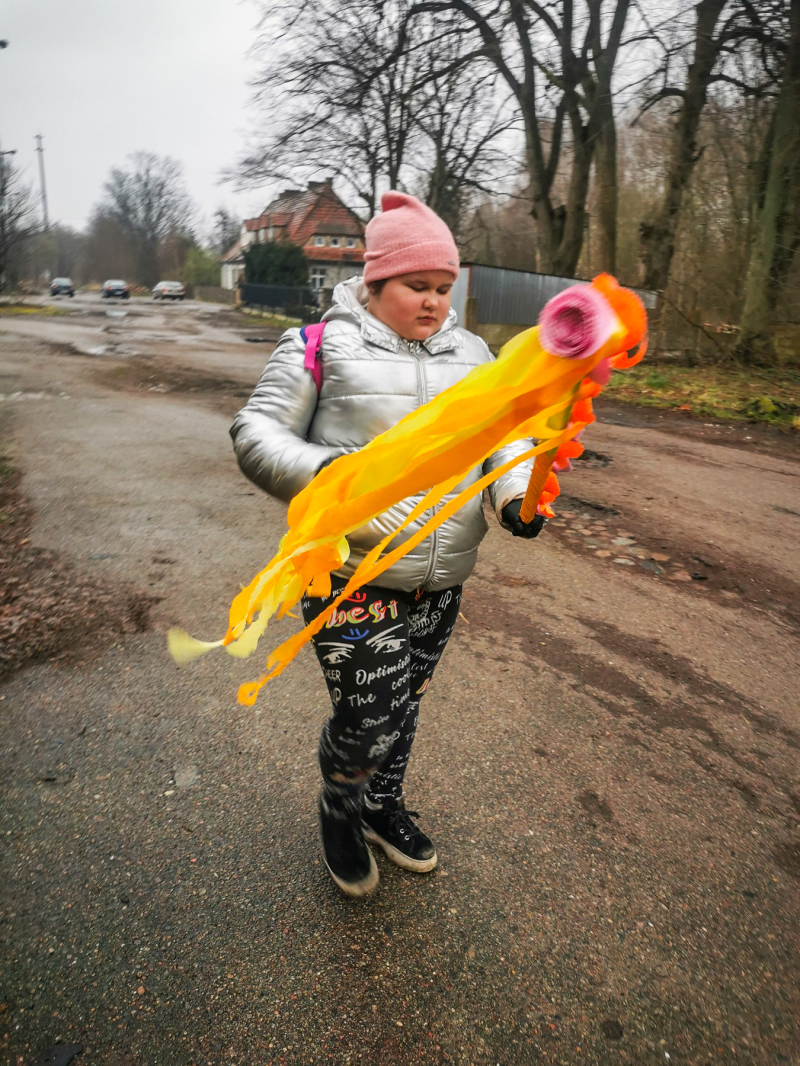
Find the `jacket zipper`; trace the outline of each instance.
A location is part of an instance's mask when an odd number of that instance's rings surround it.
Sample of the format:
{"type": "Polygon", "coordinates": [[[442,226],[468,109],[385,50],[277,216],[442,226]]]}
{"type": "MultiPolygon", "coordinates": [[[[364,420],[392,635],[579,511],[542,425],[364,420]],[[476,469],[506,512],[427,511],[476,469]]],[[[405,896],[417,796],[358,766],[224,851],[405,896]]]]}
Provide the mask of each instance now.
{"type": "MultiPolygon", "coordinates": [[[[424,589],[433,576],[435,571],[438,554],[438,528],[431,533],[431,550],[428,566],[420,588],[424,589]]],[[[427,401],[427,390],[420,355],[413,351],[416,364],[419,403],[423,406],[427,401]]],[[[431,509],[433,514],[437,513],[440,508],[438,504],[431,509]]]]}

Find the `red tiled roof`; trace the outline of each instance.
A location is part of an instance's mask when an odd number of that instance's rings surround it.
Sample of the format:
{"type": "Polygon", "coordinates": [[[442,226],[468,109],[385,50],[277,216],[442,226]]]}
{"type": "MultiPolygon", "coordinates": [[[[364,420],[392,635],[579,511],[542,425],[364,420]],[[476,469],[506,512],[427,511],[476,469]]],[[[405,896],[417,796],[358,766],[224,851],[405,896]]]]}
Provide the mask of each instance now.
{"type": "MultiPolygon", "coordinates": [[[[316,234],[327,235],[363,237],[364,225],[355,213],[350,210],[333,191],[331,181],[311,182],[305,191],[287,190],[267,206],[260,217],[244,221],[246,230],[255,231],[267,229],[271,226],[285,228],[281,235],[296,244],[303,245],[316,234]]],[[[339,252],[338,248],[330,251],[339,252]]]]}
{"type": "Polygon", "coordinates": [[[242,257],[242,251],[241,240],[237,239],[237,241],[219,257],[219,262],[233,262],[242,257]]]}

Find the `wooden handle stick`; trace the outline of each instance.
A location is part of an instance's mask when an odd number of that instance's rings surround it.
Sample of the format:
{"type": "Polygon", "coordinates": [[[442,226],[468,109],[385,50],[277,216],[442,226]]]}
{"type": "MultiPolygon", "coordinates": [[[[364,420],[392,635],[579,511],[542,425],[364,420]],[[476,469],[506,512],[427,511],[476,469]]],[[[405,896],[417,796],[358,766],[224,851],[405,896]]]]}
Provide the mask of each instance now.
{"type": "Polygon", "coordinates": [[[534,465],[520,511],[520,519],[525,523],[532,522],[537,512],[537,505],[556,455],[557,449],[536,455],[534,465]]]}
{"type": "MultiPolygon", "coordinates": [[[[556,456],[558,448],[536,455],[534,464],[520,511],[520,519],[526,523],[532,522],[537,512],[538,502],[556,456]]],[[[566,428],[569,423],[572,413],[572,401],[562,413],[553,416],[547,424],[552,428],[558,430],[566,428]]],[[[574,400],[578,386],[573,389],[571,400],[574,400]]]]}

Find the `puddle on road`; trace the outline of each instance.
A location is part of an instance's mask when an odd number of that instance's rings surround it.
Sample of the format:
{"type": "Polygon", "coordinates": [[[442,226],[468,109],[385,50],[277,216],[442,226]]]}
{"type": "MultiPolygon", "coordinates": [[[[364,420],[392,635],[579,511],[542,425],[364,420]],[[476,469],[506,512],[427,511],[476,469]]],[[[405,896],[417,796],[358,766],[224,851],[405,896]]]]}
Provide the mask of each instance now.
{"type": "Polygon", "coordinates": [[[119,390],[141,393],[170,394],[175,397],[188,399],[209,401],[226,414],[234,413],[239,410],[252,391],[251,385],[195,368],[172,364],[166,364],[141,358],[121,366],[103,370],[99,378],[103,385],[119,390]]]}
{"type": "Polygon", "coordinates": [[[70,399],[69,394],[63,393],[32,392],[17,391],[7,394],[0,393],[0,402],[5,401],[39,400],[46,399],[70,399]]]}

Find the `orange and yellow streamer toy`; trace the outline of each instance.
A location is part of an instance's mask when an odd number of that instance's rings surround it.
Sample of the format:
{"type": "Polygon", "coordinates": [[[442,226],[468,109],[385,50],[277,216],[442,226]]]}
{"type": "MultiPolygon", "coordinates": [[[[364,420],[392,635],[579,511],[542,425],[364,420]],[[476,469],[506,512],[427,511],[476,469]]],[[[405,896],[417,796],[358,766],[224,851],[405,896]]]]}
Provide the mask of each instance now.
{"type": "Polygon", "coordinates": [[[646,348],[646,314],[639,298],[608,275],[599,275],[591,284],[576,284],[553,298],[543,309],[537,326],[524,331],[505,345],[496,360],[475,368],[461,381],[411,413],[357,452],[343,455],[326,467],[292,500],[288,510],[288,529],[270,563],[235,597],[230,607],[228,631],[220,641],[198,641],[179,629],[169,630],[168,645],[173,657],[180,665],[220,645],[230,654],[242,658],[252,655],[271,618],[286,615],[304,595],[329,596],[332,572],[340,568],[349,556],[348,535],[408,496],[425,493],[408,517],[364,558],[341,593],[312,622],[278,646],[268,657],[266,672],[255,681],[240,685],[238,701],[250,707],[267,681],[279,675],[346,598],[386,570],[456,512],[469,499],[521,461],[536,459],[523,513],[553,515],[550,505],[560,491],[554,469],[563,469],[584,450],[575,437],[594,420],[591,402],[609,379],[612,368],[625,369],[640,361],[646,348]],[[531,436],[540,443],[453,496],[440,510],[434,509],[472,470],[502,446],[531,436]],[[387,551],[398,534],[429,508],[433,516],[412,535],[387,551]]]}

